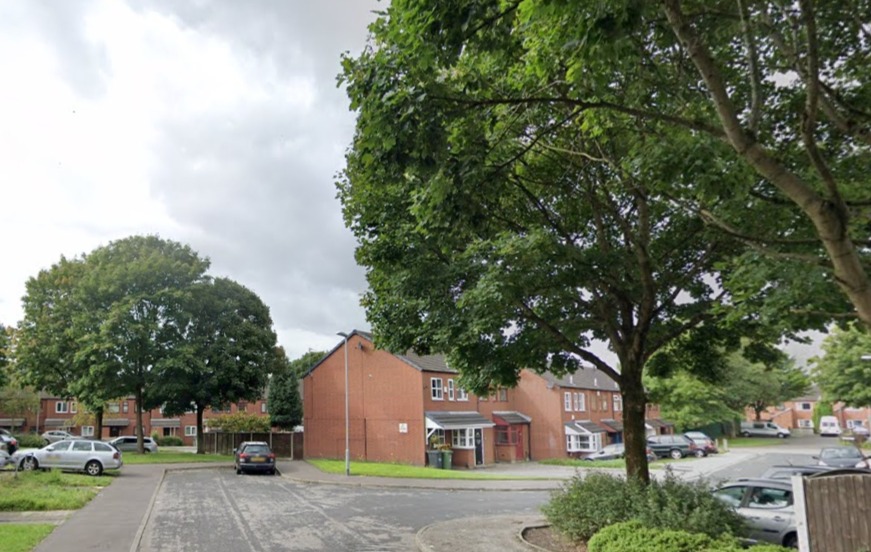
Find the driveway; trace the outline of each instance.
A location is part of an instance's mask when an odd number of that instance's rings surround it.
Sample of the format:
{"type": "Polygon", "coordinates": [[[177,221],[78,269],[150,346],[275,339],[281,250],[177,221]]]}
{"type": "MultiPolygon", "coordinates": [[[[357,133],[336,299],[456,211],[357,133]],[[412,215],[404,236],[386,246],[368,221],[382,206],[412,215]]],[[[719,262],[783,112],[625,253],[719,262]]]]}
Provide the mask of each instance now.
{"type": "Polygon", "coordinates": [[[300,483],[286,478],[254,475],[238,476],[229,468],[167,472],[158,493],[139,548],[143,552],[209,551],[223,550],[244,551],[275,551],[291,549],[301,551],[407,551],[415,549],[415,533],[431,523],[468,517],[521,514],[538,515],[540,506],[549,499],[549,491],[514,491],[446,490],[372,487],[300,483]]]}

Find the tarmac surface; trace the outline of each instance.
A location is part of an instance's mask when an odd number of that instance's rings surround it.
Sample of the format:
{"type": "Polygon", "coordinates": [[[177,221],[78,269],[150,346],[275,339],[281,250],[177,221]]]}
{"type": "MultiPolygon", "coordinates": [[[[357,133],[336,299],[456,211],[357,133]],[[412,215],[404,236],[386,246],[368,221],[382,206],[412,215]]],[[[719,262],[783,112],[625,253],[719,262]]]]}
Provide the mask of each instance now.
{"type": "MultiPolygon", "coordinates": [[[[166,464],[162,465],[127,465],[120,476],[81,510],[69,512],[0,512],[0,522],[27,523],[55,523],[59,526],[35,548],[35,552],[124,551],[137,552],[159,488],[167,470],[192,469],[212,469],[221,464],[166,464]]],[[[353,463],[350,477],[340,474],[326,474],[304,461],[278,461],[278,467],[282,477],[302,482],[374,487],[418,488],[425,489],[499,491],[536,491],[557,489],[578,473],[574,468],[533,463],[499,464],[479,469],[488,473],[529,478],[512,480],[463,480],[401,479],[353,476],[353,463]]],[[[543,516],[493,516],[461,519],[429,525],[418,532],[415,540],[419,550],[429,552],[520,552],[541,549],[523,541],[521,535],[524,528],[546,524],[543,516]]],[[[776,449],[740,449],[674,465],[673,470],[679,477],[689,480],[710,476],[716,472],[739,463],[751,461],[755,456],[776,449]]],[[[654,478],[664,477],[666,470],[650,470],[654,478]]]]}

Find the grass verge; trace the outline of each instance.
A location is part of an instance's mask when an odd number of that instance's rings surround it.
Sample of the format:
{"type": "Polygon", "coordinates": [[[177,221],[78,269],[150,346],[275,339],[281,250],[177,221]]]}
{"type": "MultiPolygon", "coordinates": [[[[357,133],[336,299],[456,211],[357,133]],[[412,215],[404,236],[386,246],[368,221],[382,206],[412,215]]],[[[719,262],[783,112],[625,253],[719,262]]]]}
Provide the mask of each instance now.
{"type": "Polygon", "coordinates": [[[50,533],[52,532],[55,526],[51,524],[0,524],[0,543],[3,543],[3,550],[6,552],[29,552],[50,533]]]}
{"type": "MultiPolygon", "coordinates": [[[[489,474],[473,470],[449,470],[400,464],[351,461],[351,475],[357,476],[428,479],[493,480],[514,480],[547,479],[489,474]]],[[[344,474],[345,470],[344,460],[312,459],[307,461],[325,473],[344,474]]]]}
{"type": "Polygon", "coordinates": [[[124,464],[157,464],[180,463],[233,463],[233,456],[227,455],[199,454],[184,452],[169,452],[159,451],[156,453],[147,453],[141,454],[137,452],[125,451],[122,456],[124,464]]]}
{"type": "Polygon", "coordinates": [[[784,444],[785,439],[776,438],[754,437],[736,437],[728,440],[728,444],[729,448],[756,447],[765,447],[776,446],[784,444]]]}
{"type": "Polygon", "coordinates": [[[96,477],[75,474],[63,473],[57,470],[47,471],[20,472],[16,475],[13,471],[0,472],[0,486],[4,490],[0,494],[0,511],[29,511],[72,510],[81,508],[86,504],[104,487],[110,484],[114,478],[113,474],[96,477]]]}

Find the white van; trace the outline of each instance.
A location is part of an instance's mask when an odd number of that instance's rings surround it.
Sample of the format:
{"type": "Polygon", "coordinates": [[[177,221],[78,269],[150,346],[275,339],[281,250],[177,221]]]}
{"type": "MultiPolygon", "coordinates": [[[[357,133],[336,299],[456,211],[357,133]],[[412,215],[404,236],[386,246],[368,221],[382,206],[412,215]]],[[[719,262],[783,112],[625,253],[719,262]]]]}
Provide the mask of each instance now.
{"type": "Polygon", "coordinates": [[[819,434],[822,436],[840,436],[842,432],[838,419],[834,416],[821,416],[819,424],[819,434]]]}

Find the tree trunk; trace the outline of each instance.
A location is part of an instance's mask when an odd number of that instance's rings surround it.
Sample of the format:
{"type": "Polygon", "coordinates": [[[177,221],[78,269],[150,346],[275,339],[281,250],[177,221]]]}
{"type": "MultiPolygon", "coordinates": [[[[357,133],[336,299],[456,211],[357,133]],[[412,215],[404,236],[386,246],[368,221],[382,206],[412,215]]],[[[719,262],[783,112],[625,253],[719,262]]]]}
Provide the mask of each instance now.
{"type": "Polygon", "coordinates": [[[144,454],[144,438],[143,415],[143,392],[141,388],[138,388],[135,395],[136,407],[136,422],[137,426],[136,430],[137,442],[137,449],[140,454],[144,454]]]}
{"type": "Polygon", "coordinates": [[[205,454],[204,447],[203,415],[203,406],[198,404],[196,407],[196,421],[197,447],[196,454],[205,454]]]}
{"type": "Polygon", "coordinates": [[[94,410],[95,424],[95,431],[94,435],[97,440],[102,440],[102,434],[104,413],[103,408],[99,408],[94,410]]]}
{"type": "Polygon", "coordinates": [[[629,367],[622,365],[624,370],[620,378],[621,393],[623,398],[623,428],[627,477],[636,478],[645,483],[649,483],[650,479],[648,464],[645,423],[647,400],[642,381],[642,367],[629,367]]]}

